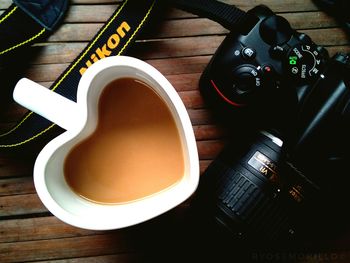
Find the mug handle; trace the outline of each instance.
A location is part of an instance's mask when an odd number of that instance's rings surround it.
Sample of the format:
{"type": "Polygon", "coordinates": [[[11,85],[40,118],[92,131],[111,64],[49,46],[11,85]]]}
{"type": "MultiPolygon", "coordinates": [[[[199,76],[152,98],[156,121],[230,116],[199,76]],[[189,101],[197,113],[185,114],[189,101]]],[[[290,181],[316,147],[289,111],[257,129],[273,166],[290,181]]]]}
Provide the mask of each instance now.
{"type": "Polygon", "coordinates": [[[13,93],[13,97],[16,102],[28,109],[38,114],[63,128],[67,130],[70,130],[77,126],[80,122],[78,121],[82,116],[79,112],[78,104],[53,91],[26,78],[21,78],[17,83],[14,89],[13,93]]]}

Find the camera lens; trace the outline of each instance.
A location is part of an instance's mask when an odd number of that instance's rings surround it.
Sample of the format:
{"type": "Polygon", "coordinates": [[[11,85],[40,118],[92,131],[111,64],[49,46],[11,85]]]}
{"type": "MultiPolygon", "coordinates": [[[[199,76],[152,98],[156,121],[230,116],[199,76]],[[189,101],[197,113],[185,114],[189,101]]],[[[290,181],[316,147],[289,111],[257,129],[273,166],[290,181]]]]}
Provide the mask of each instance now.
{"type": "Polygon", "coordinates": [[[218,208],[216,218],[218,222],[226,227],[231,228],[234,221],[242,225],[242,229],[237,231],[236,235],[241,235],[246,231],[261,232],[262,235],[267,236],[272,239],[281,231],[289,232],[289,227],[286,223],[287,217],[283,206],[278,202],[280,193],[278,173],[278,165],[281,154],[281,148],[282,144],[280,140],[272,135],[265,133],[254,143],[246,155],[242,157],[238,164],[227,171],[217,186],[218,196],[217,204],[218,208]]]}
{"type": "Polygon", "coordinates": [[[283,142],[272,134],[267,132],[261,132],[254,138],[245,137],[246,141],[241,138],[224,150],[209,166],[203,175],[202,186],[201,184],[199,198],[203,198],[201,206],[210,211],[210,215],[218,225],[227,229],[235,236],[241,238],[248,238],[274,241],[285,240],[293,240],[298,234],[296,223],[294,216],[300,202],[304,201],[305,195],[305,186],[300,183],[295,175],[289,176],[287,172],[283,170],[283,178],[280,174],[281,167],[284,167],[285,160],[282,146],[283,142]]]}

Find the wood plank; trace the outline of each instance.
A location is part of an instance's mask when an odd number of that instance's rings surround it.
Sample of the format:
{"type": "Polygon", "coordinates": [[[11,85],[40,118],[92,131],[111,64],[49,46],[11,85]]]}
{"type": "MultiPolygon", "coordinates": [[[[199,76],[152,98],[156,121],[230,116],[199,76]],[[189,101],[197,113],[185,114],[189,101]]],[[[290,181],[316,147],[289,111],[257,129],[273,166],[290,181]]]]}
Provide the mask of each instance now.
{"type": "Polygon", "coordinates": [[[121,234],[112,232],[112,233],[102,235],[86,236],[70,238],[51,239],[47,240],[31,241],[12,243],[0,243],[0,262],[16,262],[33,261],[57,259],[76,257],[82,257],[102,255],[110,254],[123,253],[133,250],[132,245],[128,243],[125,236],[121,236],[121,234]]]}
{"type": "Polygon", "coordinates": [[[9,216],[16,216],[30,214],[45,213],[49,212],[48,211],[44,206],[37,195],[38,194],[23,194],[25,195],[20,195],[4,196],[0,197],[0,217],[9,216]]]}
{"type": "MultiPolygon", "coordinates": [[[[26,221],[26,229],[24,233],[28,232],[35,240],[23,240],[19,236],[20,242],[0,242],[0,262],[19,262],[75,258],[93,257],[101,255],[132,253],[166,256],[168,254],[164,251],[173,252],[179,248],[168,245],[174,241],[174,238],[183,237],[180,233],[184,233],[184,227],[186,215],[189,207],[188,201],[162,215],[156,218],[132,227],[110,231],[100,231],[78,230],[69,227],[68,232],[71,231],[70,237],[59,237],[61,235],[68,235],[62,231],[65,226],[52,222],[48,222],[49,228],[41,230],[36,224],[44,223],[45,219],[30,221],[26,221]],[[35,230],[43,238],[47,235],[47,239],[35,239],[35,230]],[[50,231],[57,229],[58,237],[52,237],[56,234],[50,231]],[[34,228],[30,231],[31,223],[34,228]]],[[[20,224],[21,220],[13,221],[13,225],[20,224]]],[[[18,237],[12,236],[15,240],[18,237]]]]}
{"type": "Polygon", "coordinates": [[[229,132],[223,128],[216,125],[209,124],[207,125],[199,125],[193,126],[194,133],[197,141],[201,141],[204,140],[204,141],[221,139],[227,136],[227,132],[229,132]]]}
{"type": "Polygon", "coordinates": [[[188,109],[187,111],[190,117],[193,126],[194,125],[202,125],[211,124],[215,123],[215,119],[213,117],[212,111],[209,109],[205,108],[203,109],[188,109]]]}
{"type": "Polygon", "coordinates": [[[199,81],[201,74],[202,73],[183,73],[185,74],[181,74],[181,76],[177,74],[176,75],[170,74],[165,75],[166,77],[178,92],[183,91],[198,90],[199,86],[199,81]]]}
{"type": "Polygon", "coordinates": [[[36,53],[34,54],[38,54],[29,64],[50,64],[69,63],[73,61],[83,50],[88,44],[88,42],[72,42],[70,43],[47,43],[37,44],[30,48],[36,53]]]}
{"type": "MultiPolygon", "coordinates": [[[[170,75],[168,74],[176,75],[186,73],[186,74],[201,73],[204,69],[209,61],[210,56],[200,56],[196,57],[190,57],[170,58],[166,60],[162,59],[145,59],[145,61],[152,65],[165,75],[170,75]]],[[[58,64],[40,64],[31,66],[23,76],[27,77],[37,82],[42,82],[53,81],[70,65],[67,63],[62,63],[58,64]],[[45,74],[42,73],[45,72],[45,74]]]]}
{"type": "Polygon", "coordinates": [[[83,41],[89,41],[95,36],[98,31],[103,25],[102,23],[87,24],[83,23],[85,24],[65,24],[58,28],[57,31],[48,38],[48,41],[57,42],[83,41]]]}
{"type": "MultiPolygon", "coordinates": [[[[219,46],[223,40],[225,36],[202,36],[198,37],[175,38],[167,39],[162,39],[147,41],[136,41],[126,55],[134,56],[146,60],[152,59],[171,58],[190,56],[203,56],[213,54],[219,46]]],[[[42,64],[71,63],[81,52],[87,45],[88,43],[52,43],[42,46],[35,46],[35,52],[40,51],[40,56],[35,58],[31,62],[31,64],[42,64]]],[[[46,78],[39,81],[48,81],[46,78]]]]}
{"type": "Polygon", "coordinates": [[[134,253],[124,253],[122,254],[110,255],[106,255],[89,257],[62,259],[58,260],[40,261],[40,263],[117,263],[115,262],[122,263],[138,263],[144,261],[144,259],[142,255],[138,255],[134,253]]]}
{"type": "MultiPolygon", "coordinates": [[[[228,33],[228,30],[224,28],[219,24],[206,18],[198,18],[194,19],[183,19],[158,22],[159,27],[155,27],[149,28],[147,36],[151,38],[167,38],[202,35],[219,34],[224,34],[228,33]],[[188,30],[188,24],[191,24],[191,30],[188,30]]],[[[48,39],[49,42],[78,41],[88,41],[92,39],[103,25],[103,23],[88,23],[90,24],[82,23],[67,23],[59,27],[48,39]]],[[[334,27],[338,25],[337,24],[334,19],[321,12],[311,12],[309,13],[300,13],[282,14],[291,24],[293,28],[297,30],[304,29],[314,29],[334,27]]]]}
{"type": "Polygon", "coordinates": [[[49,216],[45,217],[37,217],[20,219],[0,220],[0,242],[17,242],[38,240],[55,239],[60,238],[75,237],[92,235],[101,234],[105,233],[105,231],[98,232],[90,230],[87,230],[71,226],[62,222],[54,216],[49,216]]]}
{"type": "Polygon", "coordinates": [[[162,226],[170,221],[175,220],[179,222],[183,219],[190,205],[191,199],[190,197],[188,200],[174,208],[157,218],[146,222],[144,226],[139,225],[134,227],[136,229],[130,228],[126,228],[113,231],[114,230],[99,231],[83,229],[72,226],[64,223],[55,217],[53,216],[38,217],[14,219],[2,220],[0,222],[0,243],[8,243],[28,241],[35,241],[51,239],[56,239],[72,237],[90,236],[108,234],[115,232],[119,235],[123,235],[127,233],[132,235],[137,232],[145,230],[149,227],[153,227],[154,224],[159,224],[162,226]],[[24,235],[18,235],[19,232],[24,235]]]}
{"type": "Polygon", "coordinates": [[[339,28],[325,28],[327,29],[311,30],[300,30],[300,32],[309,35],[314,42],[319,45],[325,46],[334,45],[347,45],[349,44],[349,40],[347,37],[346,32],[339,28]]]}
{"type": "Polygon", "coordinates": [[[63,63],[59,64],[49,64],[43,65],[45,64],[34,65],[29,68],[23,75],[23,77],[27,77],[31,79],[39,82],[44,81],[52,81],[56,80],[69,65],[69,63],[63,63]]]}
{"type": "Polygon", "coordinates": [[[192,109],[203,108],[204,106],[204,102],[199,90],[193,90],[191,91],[184,91],[178,92],[179,95],[184,104],[187,109],[192,109]]]}
{"type": "MultiPolygon", "coordinates": [[[[119,3],[124,1],[120,0],[70,0],[69,2],[71,5],[78,4],[94,5],[97,4],[114,4],[119,3]]],[[[0,3],[0,9],[2,9],[6,8],[12,4],[12,0],[2,0],[0,3]]]]}
{"type": "MultiPolygon", "coordinates": [[[[228,3],[236,6],[243,9],[243,10],[247,10],[256,5],[263,4],[268,6],[276,12],[282,11],[285,12],[308,11],[318,10],[316,6],[312,0],[287,0],[282,3],[280,1],[270,0],[222,0],[222,2],[228,3]]],[[[115,0],[72,0],[71,3],[74,4],[114,4],[121,1],[115,0]]],[[[0,9],[5,9],[11,4],[11,0],[4,0],[0,2],[0,9]]]]}
{"type": "Polygon", "coordinates": [[[225,145],[225,142],[221,140],[210,140],[208,141],[197,141],[197,145],[199,157],[202,160],[211,160],[213,159],[221,152],[225,145]]]}
{"type": "Polygon", "coordinates": [[[76,23],[80,22],[89,23],[104,22],[108,20],[116,9],[120,6],[116,4],[108,4],[100,5],[92,4],[90,5],[71,5],[68,9],[67,13],[64,19],[64,23],[76,23]]]}
{"type": "Polygon", "coordinates": [[[28,112],[29,111],[25,108],[15,103],[13,103],[6,108],[8,109],[3,109],[0,113],[0,118],[2,123],[11,123],[15,120],[20,120],[18,119],[25,115],[24,114],[28,112]]]}
{"type": "MultiPolygon", "coordinates": [[[[187,36],[215,34],[225,34],[229,31],[215,22],[205,18],[197,18],[195,19],[165,20],[158,23],[156,28],[154,25],[146,30],[147,34],[142,34],[138,39],[149,38],[169,38],[187,36]],[[187,30],[188,23],[191,23],[191,30],[187,30]]],[[[104,24],[105,23],[92,23],[86,24],[84,20],[84,23],[66,23],[61,26],[48,38],[48,42],[53,42],[88,41],[92,39],[104,24]]]]}
{"type": "MultiPolygon", "coordinates": [[[[164,39],[157,41],[144,42],[141,44],[136,43],[132,51],[136,50],[136,52],[130,54],[139,57],[143,57],[143,52],[147,51],[146,59],[151,59],[173,57],[178,57],[196,55],[210,55],[214,53],[224,38],[224,36],[202,36],[200,37],[190,37],[170,39],[164,39]]],[[[329,45],[348,45],[349,41],[343,31],[338,28],[332,29],[310,30],[304,30],[300,31],[309,35],[317,44],[326,46],[329,45]],[[330,38],[326,36],[333,36],[330,38]]]]}
{"type": "MultiPolygon", "coordinates": [[[[153,59],[182,57],[187,56],[201,56],[214,54],[216,50],[224,39],[224,35],[215,35],[211,36],[197,36],[180,38],[160,39],[149,41],[136,41],[128,54],[146,60],[153,59]]],[[[73,61],[80,53],[87,44],[87,43],[51,43],[44,46],[36,46],[35,48],[40,50],[41,56],[32,61],[33,64],[69,63],[73,61]]],[[[341,46],[347,49],[349,48],[349,41],[344,31],[339,28],[326,28],[328,29],[312,30],[303,30],[299,31],[309,35],[315,43],[325,46],[341,46]]],[[[330,51],[335,51],[333,47],[330,51]]],[[[49,81],[43,79],[42,81],[49,81]]]]}
{"type": "MultiPolygon", "coordinates": [[[[119,5],[74,5],[70,7],[64,20],[64,23],[82,23],[80,22],[89,23],[94,23],[101,22],[103,23],[109,19],[118,6],[119,5]]],[[[291,24],[294,29],[306,28],[317,28],[326,27],[337,26],[337,24],[333,18],[322,11],[311,11],[309,12],[280,13],[280,15],[286,18],[291,24]]],[[[186,12],[175,8],[171,8],[168,10],[166,10],[166,20],[171,19],[183,19],[179,20],[180,26],[183,21],[194,22],[198,19],[187,19],[190,18],[197,18],[197,16],[189,14],[186,12]]],[[[171,24],[177,21],[163,21],[160,26],[161,28],[168,27],[167,23],[171,24]]],[[[179,27],[178,30],[182,30],[188,27],[179,27]]],[[[208,28],[203,27],[204,33],[208,28]]],[[[191,32],[192,30],[192,23],[191,25],[191,32]]]]}
{"type": "MultiPolygon", "coordinates": [[[[71,26],[66,23],[99,23],[97,22],[103,23],[108,20],[108,19],[118,7],[118,4],[105,4],[103,5],[92,4],[88,5],[71,5],[68,10],[67,14],[64,19],[64,24],[60,26],[58,30],[55,34],[60,34],[68,30],[63,28],[71,26]]],[[[282,13],[281,15],[287,18],[287,19],[295,29],[308,27],[309,28],[314,28],[336,26],[337,24],[334,19],[323,12],[317,11],[309,11],[311,12],[287,13],[282,13]]],[[[182,18],[188,21],[186,18],[196,18],[197,16],[189,14],[176,8],[172,8],[166,11],[171,14],[167,14],[167,19],[177,19],[182,18]]],[[[168,27],[167,23],[172,23],[175,21],[165,21],[161,23],[161,28],[168,27]]],[[[72,32],[81,34],[77,26],[75,30],[72,27],[72,32]]],[[[187,28],[186,26],[184,27],[177,27],[180,31],[187,28]]],[[[204,26],[203,29],[202,35],[208,28],[204,26]]],[[[195,21],[198,19],[192,19],[192,23],[200,23],[195,21]]],[[[93,32],[89,33],[90,35],[98,30],[93,28],[93,32]]],[[[184,23],[180,19],[179,24],[184,23]]],[[[213,26],[217,23],[212,22],[213,26]]],[[[191,25],[191,32],[192,30],[192,24],[191,25]]]]}
{"type": "MultiPolygon", "coordinates": [[[[204,18],[197,18],[195,19],[186,19],[166,21],[161,21],[158,28],[152,27],[152,32],[146,35],[149,38],[171,38],[189,36],[203,35],[218,34],[225,34],[229,31],[220,25],[208,19],[204,18]],[[188,30],[188,26],[189,22],[191,25],[191,30],[188,30]]],[[[88,41],[92,39],[103,25],[103,23],[93,23],[88,24],[84,23],[75,23],[73,24],[65,24],[60,27],[55,33],[48,38],[48,42],[58,42],[81,41],[88,41]]],[[[148,31],[151,31],[149,28],[148,31]]]]}
{"type": "Polygon", "coordinates": [[[36,193],[35,190],[31,171],[29,174],[30,176],[23,177],[17,178],[1,179],[0,182],[0,196],[5,196],[23,194],[29,194],[36,193]]]}
{"type": "Polygon", "coordinates": [[[262,5],[266,5],[270,8],[275,12],[287,12],[306,11],[310,11],[317,10],[317,6],[315,4],[312,0],[289,0],[281,2],[282,1],[270,0],[225,0],[223,2],[235,5],[240,8],[241,8],[246,11],[255,6],[262,4],[262,5]]]}
{"type": "Polygon", "coordinates": [[[124,1],[122,0],[71,0],[71,3],[74,4],[103,4],[108,3],[106,4],[115,3],[120,3],[124,1]]]}
{"type": "MultiPolygon", "coordinates": [[[[105,5],[118,4],[124,1],[120,0],[70,0],[69,3],[70,6],[79,5],[105,5]]],[[[12,3],[12,0],[2,0],[0,3],[0,9],[5,9],[9,7],[12,3]]]]}
{"type": "MultiPolygon", "coordinates": [[[[127,54],[143,59],[151,59],[190,56],[205,55],[214,53],[217,48],[224,38],[223,36],[214,36],[210,37],[206,36],[207,37],[196,37],[180,39],[168,39],[146,42],[135,42],[133,49],[127,54]],[[154,46],[159,46],[160,51],[154,50],[154,46]],[[210,44],[206,43],[207,40],[210,44]],[[199,43],[196,45],[193,43],[199,43]]],[[[66,44],[56,43],[39,47],[36,46],[37,50],[40,47],[42,56],[41,56],[31,62],[34,64],[71,63],[88,43],[72,43],[66,44]]],[[[45,81],[44,79],[40,81],[45,81]]]]}
{"type": "MultiPolygon", "coordinates": [[[[70,5],[68,9],[64,19],[61,23],[66,23],[89,22],[104,22],[108,20],[116,9],[118,8],[119,4],[116,3],[119,1],[111,1],[110,3],[106,3],[102,5],[101,4],[93,3],[88,5],[78,4],[74,5],[70,5]],[[98,12],[94,11],[98,8],[98,12]]],[[[170,8],[165,9],[167,19],[192,18],[198,17],[196,15],[189,13],[179,9],[170,7],[170,8]]],[[[6,8],[1,8],[2,7],[6,6],[2,3],[0,3],[0,15],[4,12],[6,8]]]]}
{"type": "Polygon", "coordinates": [[[212,161],[213,160],[200,160],[200,173],[203,174],[204,172],[210,164],[212,161]]]}
{"type": "Polygon", "coordinates": [[[332,56],[338,52],[349,53],[350,51],[350,46],[348,45],[342,45],[338,46],[326,46],[326,48],[328,51],[330,55],[331,56],[332,56]]]}
{"type": "MultiPolygon", "coordinates": [[[[119,5],[112,1],[111,4],[107,3],[102,5],[94,3],[87,5],[78,4],[69,6],[67,13],[62,23],[69,23],[90,22],[88,23],[104,22],[108,20],[119,5]]],[[[322,11],[316,10],[315,8],[311,8],[311,11],[305,12],[304,10],[292,11],[294,13],[288,13],[284,12],[278,7],[274,9],[276,13],[285,17],[292,23],[300,24],[296,20],[297,17],[302,17],[304,22],[306,18],[307,24],[301,26],[312,26],[317,25],[317,21],[321,20],[320,25],[336,25],[333,18],[331,18],[322,11]]],[[[197,18],[198,16],[194,14],[182,10],[174,7],[169,8],[165,9],[166,15],[166,19],[178,19],[197,18]]],[[[249,8],[243,6],[237,6],[243,10],[247,11],[249,8]]],[[[2,11],[0,7],[0,15],[4,12],[4,8],[2,11]]]]}
{"type": "Polygon", "coordinates": [[[335,20],[334,18],[321,11],[312,11],[314,12],[309,12],[289,13],[285,13],[279,14],[288,20],[292,27],[292,28],[297,30],[304,29],[315,29],[324,28],[335,27],[339,27],[339,25],[335,20]]]}
{"type": "MultiPolygon", "coordinates": [[[[37,261],[47,260],[46,262],[106,262],[103,260],[111,260],[110,255],[133,255],[132,258],[137,259],[137,262],[169,262],[169,253],[178,253],[176,254],[171,254],[173,259],[180,257],[186,257],[186,255],[182,255],[182,251],[177,251],[170,247],[166,248],[164,244],[159,244],[154,241],[152,237],[148,237],[149,244],[146,244],[145,237],[141,235],[139,241],[135,237],[131,239],[118,232],[113,233],[88,237],[71,238],[54,240],[14,243],[6,243],[0,244],[0,259],[4,262],[14,262],[37,261]],[[81,259],[70,261],[69,259],[78,257],[81,259]],[[164,252],[158,249],[166,249],[164,252]],[[99,258],[98,255],[104,255],[99,258]],[[55,259],[59,261],[51,261],[55,259]],[[159,245],[162,247],[155,247],[159,245]],[[82,260],[86,258],[87,261],[82,260]]],[[[306,248],[304,252],[283,251],[279,252],[279,250],[259,251],[254,253],[267,257],[266,255],[275,254],[293,258],[294,262],[306,262],[305,260],[299,261],[294,260],[296,258],[306,258],[314,260],[328,261],[329,257],[340,259],[335,262],[346,262],[350,255],[346,245],[341,248],[334,248],[334,246],[326,248],[318,248],[315,252],[306,248]]],[[[205,254],[211,257],[213,252],[208,250],[205,254]]],[[[252,255],[247,253],[247,259],[251,259],[252,255]]],[[[212,244],[216,241],[208,240],[208,244],[212,244]]],[[[180,244],[177,248],[184,248],[180,244]]],[[[120,262],[118,261],[106,261],[109,262],[120,262]]],[[[129,262],[127,258],[120,258],[125,259],[129,262]]],[[[244,254],[244,251],[239,252],[244,254]]]]}

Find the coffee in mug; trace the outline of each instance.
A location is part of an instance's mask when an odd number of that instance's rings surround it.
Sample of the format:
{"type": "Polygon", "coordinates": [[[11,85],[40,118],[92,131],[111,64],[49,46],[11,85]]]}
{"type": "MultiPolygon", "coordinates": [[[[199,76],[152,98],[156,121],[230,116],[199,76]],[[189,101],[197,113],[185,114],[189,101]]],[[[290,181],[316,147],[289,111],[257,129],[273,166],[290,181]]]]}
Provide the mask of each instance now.
{"type": "Polygon", "coordinates": [[[109,83],[104,89],[100,97],[98,107],[98,123],[94,133],[71,149],[65,160],[64,169],[65,178],[69,186],[79,195],[91,201],[99,203],[113,204],[134,201],[161,191],[171,186],[180,180],[184,175],[184,160],[180,138],[175,121],[168,107],[161,97],[147,84],[139,80],[131,78],[120,78],[109,83]]]}

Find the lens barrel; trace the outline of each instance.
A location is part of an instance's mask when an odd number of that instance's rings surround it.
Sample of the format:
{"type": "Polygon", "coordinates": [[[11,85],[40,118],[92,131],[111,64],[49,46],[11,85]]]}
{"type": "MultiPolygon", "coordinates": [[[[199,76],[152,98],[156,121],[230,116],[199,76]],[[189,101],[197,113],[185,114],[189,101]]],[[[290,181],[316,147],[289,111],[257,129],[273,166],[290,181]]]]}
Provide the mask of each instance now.
{"type": "Polygon", "coordinates": [[[298,187],[294,187],[294,199],[290,190],[292,184],[286,182],[279,176],[281,163],[285,161],[283,155],[282,141],[270,133],[262,132],[254,140],[247,135],[247,140],[237,140],[234,145],[226,148],[209,166],[203,175],[202,185],[200,187],[202,194],[202,205],[207,211],[211,210],[211,215],[217,223],[227,229],[235,236],[239,238],[248,238],[274,241],[294,239],[298,235],[294,212],[298,206],[296,199],[303,199],[303,193],[298,191],[298,187]],[[209,205],[213,209],[208,209],[209,205]]]}

